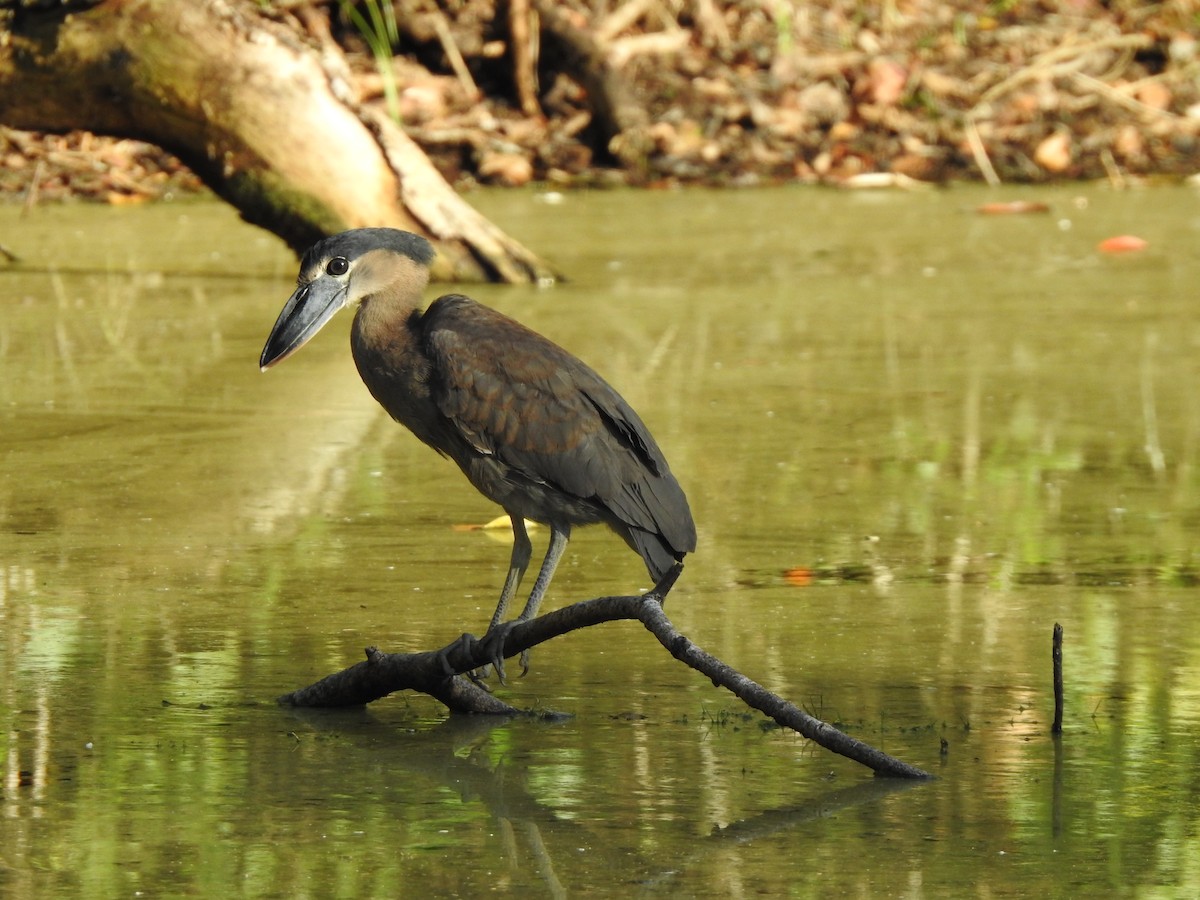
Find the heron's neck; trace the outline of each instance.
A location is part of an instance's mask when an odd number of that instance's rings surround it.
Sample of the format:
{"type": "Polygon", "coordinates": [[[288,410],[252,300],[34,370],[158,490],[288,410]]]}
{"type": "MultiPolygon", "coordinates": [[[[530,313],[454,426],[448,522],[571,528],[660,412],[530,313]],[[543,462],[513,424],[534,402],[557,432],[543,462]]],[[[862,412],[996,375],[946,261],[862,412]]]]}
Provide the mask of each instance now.
{"type": "Polygon", "coordinates": [[[356,344],[359,339],[372,346],[382,347],[394,344],[408,332],[409,321],[418,310],[421,299],[419,294],[395,291],[383,291],[364,298],[360,301],[355,316],[353,328],[356,344]]]}

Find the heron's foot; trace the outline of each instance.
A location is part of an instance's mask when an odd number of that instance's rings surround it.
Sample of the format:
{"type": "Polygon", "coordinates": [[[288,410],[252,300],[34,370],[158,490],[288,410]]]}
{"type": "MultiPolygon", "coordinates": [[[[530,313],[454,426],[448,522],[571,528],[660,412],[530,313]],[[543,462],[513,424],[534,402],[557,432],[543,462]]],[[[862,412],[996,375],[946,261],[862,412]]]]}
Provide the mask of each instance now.
{"type": "Polygon", "coordinates": [[[483,637],[475,642],[480,650],[488,657],[489,662],[477,670],[471,673],[472,680],[479,684],[481,679],[488,678],[490,670],[494,670],[500,684],[507,685],[504,661],[505,654],[504,649],[508,634],[517,623],[512,621],[499,623],[489,628],[483,637]]]}
{"type": "MultiPolygon", "coordinates": [[[[440,664],[443,674],[448,678],[454,677],[460,673],[450,662],[450,655],[461,650],[469,655],[473,655],[475,646],[478,642],[474,635],[465,632],[456,640],[441,650],[437,652],[436,659],[440,664]]],[[[475,672],[467,672],[468,676],[479,685],[475,672]]]]}

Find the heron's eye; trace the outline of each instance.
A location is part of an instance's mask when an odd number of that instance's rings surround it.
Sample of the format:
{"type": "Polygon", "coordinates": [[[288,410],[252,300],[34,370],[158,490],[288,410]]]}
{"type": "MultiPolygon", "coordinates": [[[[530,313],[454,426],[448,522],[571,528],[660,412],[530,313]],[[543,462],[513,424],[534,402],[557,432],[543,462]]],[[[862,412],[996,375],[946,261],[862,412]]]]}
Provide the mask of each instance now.
{"type": "Polygon", "coordinates": [[[349,261],[344,257],[335,257],[329,261],[326,267],[326,271],[330,276],[339,277],[345,274],[349,268],[349,261]]]}

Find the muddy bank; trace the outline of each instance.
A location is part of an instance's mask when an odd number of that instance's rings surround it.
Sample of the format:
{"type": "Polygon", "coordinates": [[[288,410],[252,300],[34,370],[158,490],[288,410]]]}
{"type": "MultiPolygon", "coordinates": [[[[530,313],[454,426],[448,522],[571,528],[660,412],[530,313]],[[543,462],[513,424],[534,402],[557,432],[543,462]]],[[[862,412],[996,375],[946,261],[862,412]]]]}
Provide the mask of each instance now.
{"type": "MultiPolygon", "coordinates": [[[[897,2],[867,5],[841,0],[725,4],[710,0],[649,0],[584,4],[463,0],[447,12],[414,0],[394,3],[399,35],[389,64],[371,35],[330,3],[280,4],[273,13],[316,47],[334,41],[349,54],[360,100],[389,107],[455,186],[548,182],[558,185],[748,185],[796,181],[844,182],[866,175],[936,182],[959,179],[1011,182],[1106,178],[1118,183],[1150,177],[1187,177],[1200,170],[1200,65],[1194,3],[1151,4],[1084,1],[986,3],[897,2]]],[[[0,129],[0,193],[32,203],[78,196],[117,204],[201,191],[199,181],[171,155],[149,144],[79,133],[55,137],[0,129]]]]}

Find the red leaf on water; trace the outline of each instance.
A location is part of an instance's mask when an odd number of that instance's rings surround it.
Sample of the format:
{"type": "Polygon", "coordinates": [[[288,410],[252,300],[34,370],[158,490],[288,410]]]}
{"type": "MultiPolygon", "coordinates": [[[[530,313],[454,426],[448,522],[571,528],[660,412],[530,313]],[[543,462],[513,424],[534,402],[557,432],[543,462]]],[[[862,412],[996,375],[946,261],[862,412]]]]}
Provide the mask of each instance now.
{"type": "Polygon", "coordinates": [[[1145,249],[1148,245],[1147,241],[1139,237],[1131,235],[1120,235],[1107,238],[1101,241],[1097,246],[1098,252],[1109,254],[1120,254],[1134,252],[1145,249]]]}

